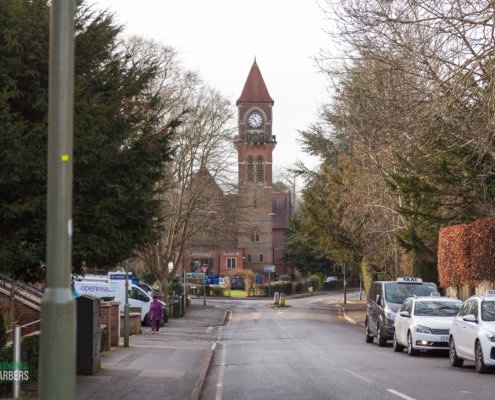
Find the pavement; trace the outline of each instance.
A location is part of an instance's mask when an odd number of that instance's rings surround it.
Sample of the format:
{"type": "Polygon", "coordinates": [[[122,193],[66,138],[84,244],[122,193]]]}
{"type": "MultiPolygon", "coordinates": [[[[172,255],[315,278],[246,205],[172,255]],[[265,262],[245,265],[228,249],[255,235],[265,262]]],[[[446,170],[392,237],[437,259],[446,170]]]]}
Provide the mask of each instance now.
{"type": "Polygon", "coordinates": [[[216,346],[213,342],[212,327],[222,325],[227,315],[226,310],[212,306],[206,307],[194,303],[187,311],[185,318],[172,319],[156,334],[151,334],[150,328],[143,327],[143,334],[133,336],[130,340],[130,347],[126,348],[121,346],[103,354],[101,361],[101,369],[96,376],[78,376],[76,384],[76,400],[97,400],[118,399],[139,400],[146,399],[195,400],[199,399],[216,346]]]}
{"type": "Polygon", "coordinates": [[[366,311],[366,300],[358,301],[347,302],[347,304],[341,303],[336,306],[341,309],[343,316],[347,321],[351,323],[359,326],[365,329],[366,311]]]}

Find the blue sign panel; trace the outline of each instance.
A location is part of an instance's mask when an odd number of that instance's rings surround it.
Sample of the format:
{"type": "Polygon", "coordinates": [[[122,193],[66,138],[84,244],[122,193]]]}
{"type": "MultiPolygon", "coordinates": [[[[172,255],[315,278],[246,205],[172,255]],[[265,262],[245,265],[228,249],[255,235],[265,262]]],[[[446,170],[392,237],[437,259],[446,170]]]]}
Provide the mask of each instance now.
{"type": "Polygon", "coordinates": [[[261,275],[257,275],[256,278],[256,283],[257,285],[261,285],[262,283],[262,279],[261,275]]]}
{"type": "Polygon", "coordinates": [[[218,285],[219,283],[219,277],[217,276],[210,276],[208,279],[208,284],[213,285],[218,285]]]}
{"type": "Polygon", "coordinates": [[[139,285],[139,279],[135,278],[132,279],[132,284],[137,285],[139,285]]]}

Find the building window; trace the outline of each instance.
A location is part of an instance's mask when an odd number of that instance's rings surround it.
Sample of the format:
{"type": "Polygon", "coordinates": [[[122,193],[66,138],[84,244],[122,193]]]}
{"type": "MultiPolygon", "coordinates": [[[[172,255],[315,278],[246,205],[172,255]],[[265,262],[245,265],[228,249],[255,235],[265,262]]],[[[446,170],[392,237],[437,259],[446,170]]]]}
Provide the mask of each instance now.
{"type": "Polygon", "coordinates": [[[257,181],[259,182],[263,182],[263,172],[262,159],[260,158],[258,159],[257,174],[257,181]]]}
{"type": "Polygon", "coordinates": [[[249,182],[253,182],[253,171],[254,165],[253,167],[253,162],[252,158],[249,158],[248,163],[248,180],[249,182]]]}
{"type": "Polygon", "coordinates": [[[256,242],[260,242],[260,238],[259,234],[256,234],[255,242],[256,240],[256,242]]]}
{"type": "Polygon", "coordinates": [[[256,211],[257,207],[257,202],[255,199],[254,204],[254,208],[256,211]]]}
{"type": "Polygon", "coordinates": [[[207,274],[211,274],[211,276],[214,272],[214,259],[212,258],[191,258],[190,261],[190,272],[202,272],[201,267],[203,266],[207,266],[208,268],[207,274]]]}
{"type": "Polygon", "coordinates": [[[263,256],[261,253],[260,258],[260,262],[263,262],[263,256]]]}
{"type": "Polygon", "coordinates": [[[227,258],[227,264],[226,268],[229,269],[236,269],[236,258],[227,258]]]}
{"type": "Polygon", "coordinates": [[[260,232],[259,228],[253,228],[251,232],[251,241],[254,242],[260,242],[260,232]]]}
{"type": "Polygon", "coordinates": [[[248,255],[248,262],[251,262],[251,255],[248,255]]]}

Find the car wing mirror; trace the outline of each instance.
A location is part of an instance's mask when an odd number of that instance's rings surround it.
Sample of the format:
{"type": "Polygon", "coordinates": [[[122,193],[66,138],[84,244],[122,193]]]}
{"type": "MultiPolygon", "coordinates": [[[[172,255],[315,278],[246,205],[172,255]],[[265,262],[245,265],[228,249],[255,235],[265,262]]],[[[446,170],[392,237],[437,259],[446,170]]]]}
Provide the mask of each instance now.
{"type": "Polygon", "coordinates": [[[398,314],[400,314],[400,316],[409,318],[410,316],[408,311],[402,311],[398,314]]]}
{"type": "Polygon", "coordinates": [[[476,323],[478,322],[475,316],[471,314],[465,316],[464,315],[463,320],[467,322],[472,322],[476,323]]]}

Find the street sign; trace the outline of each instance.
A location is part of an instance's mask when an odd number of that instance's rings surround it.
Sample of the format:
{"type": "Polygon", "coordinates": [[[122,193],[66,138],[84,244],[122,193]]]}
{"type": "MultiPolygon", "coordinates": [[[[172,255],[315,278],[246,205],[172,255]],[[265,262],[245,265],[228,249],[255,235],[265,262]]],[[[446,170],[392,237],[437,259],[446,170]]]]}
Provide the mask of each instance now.
{"type": "Polygon", "coordinates": [[[384,280],[382,281],[386,280],[386,274],[378,274],[378,280],[384,280]]]}
{"type": "Polygon", "coordinates": [[[344,281],[344,286],[346,286],[347,285],[347,281],[344,281]]]}
{"type": "Polygon", "coordinates": [[[204,273],[206,273],[208,270],[208,266],[202,266],[201,269],[203,272],[204,273]]]}
{"type": "Polygon", "coordinates": [[[281,293],[280,296],[281,298],[285,298],[285,294],[283,293],[281,293]]]}
{"type": "Polygon", "coordinates": [[[203,273],[194,273],[188,272],[190,273],[186,273],[186,279],[205,279],[205,274],[203,273]]]}
{"type": "Polygon", "coordinates": [[[262,283],[262,277],[261,275],[257,275],[256,278],[256,283],[257,285],[261,285],[262,283]]]}
{"type": "Polygon", "coordinates": [[[203,280],[206,284],[207,283],[209,278],[208,275],[205,274],[205,276],[203,280]]]}
{"type": "Polygon", "coordinates": [[[264,272],[275,272],[275,266],[273,265],[264,265],[264,272]]]}
{"type": "Polygon", "coordinates": [[[208,279],[208,284],[213,285],[218,285],[219,283],[219,277],[217,276],[209,276],[208,279]]]}

